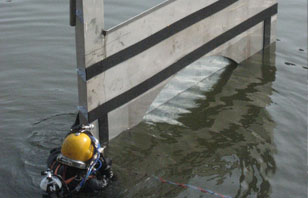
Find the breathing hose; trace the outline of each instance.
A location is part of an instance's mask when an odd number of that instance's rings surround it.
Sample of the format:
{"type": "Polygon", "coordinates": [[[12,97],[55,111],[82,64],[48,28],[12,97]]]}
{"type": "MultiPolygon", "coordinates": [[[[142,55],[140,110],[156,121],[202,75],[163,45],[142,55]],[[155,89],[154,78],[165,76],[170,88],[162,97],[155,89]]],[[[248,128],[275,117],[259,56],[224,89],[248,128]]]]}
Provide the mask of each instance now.
{"type": "Polygon", "coordinates": [[[100,150],[100,144],[98,140],[93,136],[89,136],[91,139],[95,149],[95,152],[94,157],[87,171],[87,173],[80,183],[79,184],[75,189],[77,192],[82,188],[89,176],[93,174],[97,171],[102,167],[102,163],[100,159],[100,153],[99,148],[100,150]],[[95,167],[97,163],[99,163],[99,167],[95,169],[93,168],[95,167]]]}

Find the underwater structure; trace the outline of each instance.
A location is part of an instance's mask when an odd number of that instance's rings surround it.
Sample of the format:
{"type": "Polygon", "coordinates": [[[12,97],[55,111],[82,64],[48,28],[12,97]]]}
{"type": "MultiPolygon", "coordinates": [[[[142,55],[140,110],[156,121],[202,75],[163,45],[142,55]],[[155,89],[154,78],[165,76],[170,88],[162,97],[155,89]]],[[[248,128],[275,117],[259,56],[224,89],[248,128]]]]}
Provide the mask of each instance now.
{"type": "Polygon", "coordinates": [[[104,0],[71,0],[70,5],[71,25],[75,26],[76,38],[76,43],[79,102],[78,106],[80,123],[93,123],[95,127],[95,136],[103,142],[107,142],[125,130],[134,126],[140,122],[148,108],[162,88],[174,74],[200,58],[204,56],[223,56],[233,60],[238,63],[244,60],[275,42],[275,30],[278,6],[276,0],[193,0],[168,0],[108,30],[104,29],[104,0]]]}

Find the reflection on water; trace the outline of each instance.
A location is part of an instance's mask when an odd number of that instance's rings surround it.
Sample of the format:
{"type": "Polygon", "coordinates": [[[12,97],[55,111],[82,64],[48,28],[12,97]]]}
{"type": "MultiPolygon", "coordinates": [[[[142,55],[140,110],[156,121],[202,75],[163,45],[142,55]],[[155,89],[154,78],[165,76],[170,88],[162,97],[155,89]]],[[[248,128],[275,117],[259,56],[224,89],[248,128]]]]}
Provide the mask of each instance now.
{"type": "MultiPolygon", "coordinates": [[[[199,93],[206,97],[194,101],[197,105],[192,108],[188,108],[189,113],[181,113],[177,120],[185,125],[181,126],[163,123],[148,124],[144,122],[132,129],[123,133],[110,143],[110,154],[113,158],[116,172],[121,176],[117,184],[122,187],[119,196],[124,193],[126,197],[153,197],[154,191],[156,197],[202,197],[209,196],[189,189],[184,189],[159,183],[150,176],[155,175],[175,181],[205,187],[221,193],[237,197],[267,197],[271,195],[271,187],[268,179],[276,171],[276,165],[273,156],[275,149],[272,139],[273,129],[275,125],[265,107],[271,103],[270,97],[273,91],[271,86],[275,78],[275,64],[273,56],[267,57],[259,53],[240,65],[234,70],[227,70],[221,74],[215,85],[210,90],[205,91],[196,86],[191,88],[196,92],[199,88],[199,93]],[[264,64],[259,65],[260,61],[264,64]]],[[[171,100],[176,100],[182,96],[177,96],[171,100]]],[[[276,49],[273,45],[271,50],[276,49]]]]}

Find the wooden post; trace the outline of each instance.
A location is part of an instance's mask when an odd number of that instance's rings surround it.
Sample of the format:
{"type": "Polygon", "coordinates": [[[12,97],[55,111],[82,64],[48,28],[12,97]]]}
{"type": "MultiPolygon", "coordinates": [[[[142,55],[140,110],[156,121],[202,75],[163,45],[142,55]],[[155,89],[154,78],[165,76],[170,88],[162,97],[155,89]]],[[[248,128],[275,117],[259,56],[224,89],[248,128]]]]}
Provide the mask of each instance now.
{"type": "MultiPolygon", "coordinates": [[[[76,25],[75,29],[76,35],[76,45],[77,65],[78,81],[79,101],[79,105],[78,107],[80,115],[80,123],[84,124],[88,124],[88,104],[90,99],[88,97],[88,91],[92,91],[87,89],[86,72],[85,73],[86,68],[102,60],[105,56],[104,39],[104,35],[102,34],[104,27],[104,0],[76,0],[76,8],[75,17],[76,25]]],[[[94,135],[100,140],[100,136],[98,130],[98,121],[94,121],[96,131],[94,135]]]]}

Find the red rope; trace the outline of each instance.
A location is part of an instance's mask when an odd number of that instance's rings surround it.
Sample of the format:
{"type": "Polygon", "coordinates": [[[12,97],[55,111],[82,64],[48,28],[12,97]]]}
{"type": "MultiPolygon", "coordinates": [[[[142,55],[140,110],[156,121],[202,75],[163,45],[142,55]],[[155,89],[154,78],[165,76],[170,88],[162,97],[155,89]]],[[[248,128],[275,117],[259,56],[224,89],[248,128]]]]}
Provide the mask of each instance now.
{"type": "Polygon", "coordinates": [[[167,183],[169,184],[176,185],[183,188],[190,188],[195,190],[199,190],[200,192],[207,193],[214,195],[218,197],[225,198],[233,198],[230,196],[226,196],[219,193],[214,192],[209,190],[204,189],[200,187],[198,187],[188,184],[178,183],[163,179],[164,178],[153,176],[156,180],[157,179],[163,183],[167,183]]]}

